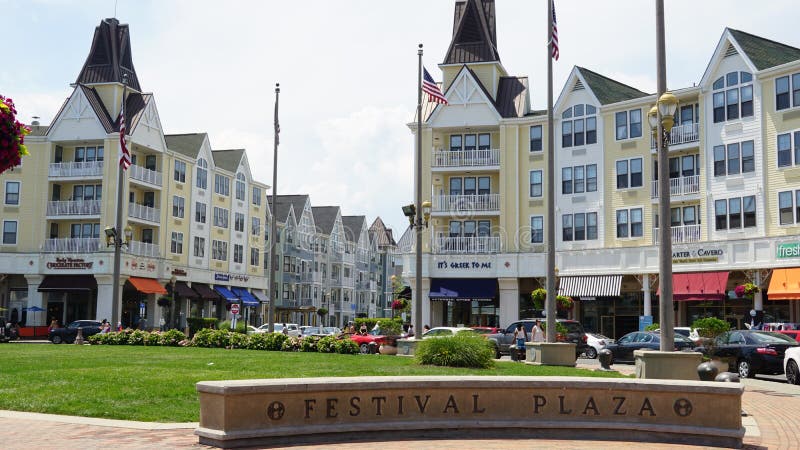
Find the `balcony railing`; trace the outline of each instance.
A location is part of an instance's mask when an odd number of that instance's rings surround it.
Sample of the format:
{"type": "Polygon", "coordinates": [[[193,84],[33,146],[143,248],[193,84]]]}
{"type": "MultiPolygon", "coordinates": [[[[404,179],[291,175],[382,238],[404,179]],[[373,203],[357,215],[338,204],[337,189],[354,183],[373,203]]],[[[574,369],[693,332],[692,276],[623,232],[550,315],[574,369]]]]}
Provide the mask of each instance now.
{"type": "Polygon", "coordinates": [[[160,255],[158,244],[147,243],[139,241],[130,241],[128,244],[128,253],[135,255],[149,257],[159,257],[160,255]]]}
{"type": "MultiPolygon", "coordinates": [[[[699,141],[699,123],[689,123],[684,125],[674,126],[670,132],[670,140],[669,145],[671,146],[695,142],[699,141]]],[[[651,138],[651,148],[655,149],[657,148],[655,140],[651,138]]]]}
{"type": "Polygon", "coordinates": [[[158,223],[160,220],[160,212],[159,208],[156,208],[134,203],[129,203],[128,208],[128,213],[129,217],[158,223]]]}
{"type": "Polygon", "coordinates": [[[135,165],[131,165],[128,169],[128,173],[131,179],[141,181],[149,184],[158,186],[162,186],[162,173],[152,170],[146,168],[142,166],[135,165]]]}
{"type": "Polygon", "coordinates": [[[49,177],[102,177],[104,161],[89,161],[87,162],[70,162],[50,163],[49,170],[49,177]]]}
{"type": "Polygon", "coordinates": [[[438,150],[433,153],[432,167],[436,168],[457,167],[475,167],[496,166],[500,166],[500,151],[497,149],[487,149],[483,150],[465,150],[461,151],[443,150],[438,150]]]}
{"type": "Polygon", "coordinates": [[[449,254],[467,254],[490,253],[499,253],[501,250],[500,237],[480,236],[482,237],[455,237],[439,236],[434,239],[433,246],[434,253],[449,254]]]}
{"type": "Polygon", "coordinates": [[[331,261],[334,262],[354,264],[354,254],[342,252],[343,253],[335,252],[331,254],[331,261]]]}
{"type": "Polygon", "coordinates": [[[47,204],[47,216],[51,217],[58,216],[80,216],[99,215],[101,207],[101,200],[75,200],[73,201],[49,201],[47,204]]]}
{"type": "MultiPolygon", "coordinates": [[[[671,227],[671,238],[673,244],[688,243],[699,242],[701,237],[700,224],[693,225],[675,226],[671,227]]],[[[658,227],[653,229],[654,242],[655,244],[659,243],[658,227]]]]}
{"type": "Polygon", "coordinates": [[[476,195],[436,195],[432,197],[432,212],[484,212],[499,211],[500,207],[500,194],[480,194],[476,195]]]}
{"type": "MultiPolygon", "coordinates": [[[[670,178],[670,192],[671,196],[676,196],[694,194],[698,194],[700,189],[700,184],[699,175],[695,175],[691,176],[687,176],[674,178],[670,178]]],[[[657,180],[652,181],[651,194],[651,198],[655,199],[659,197],[658,185],[659,181],[657,180]]]]}
{"type": "Polygon", "coordinates": [[[46,239],[42,247],[42,251],[46,253],[90,253],[97,252],[103,245],[103,241],[98,238],[53,238],[49,239],[46,239]]]}

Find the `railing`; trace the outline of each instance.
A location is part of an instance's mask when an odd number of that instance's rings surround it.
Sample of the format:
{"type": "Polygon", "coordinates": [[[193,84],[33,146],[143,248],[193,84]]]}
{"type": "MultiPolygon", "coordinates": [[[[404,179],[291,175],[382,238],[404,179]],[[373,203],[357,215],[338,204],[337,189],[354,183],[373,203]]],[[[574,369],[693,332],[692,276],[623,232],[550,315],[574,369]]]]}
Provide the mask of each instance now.
{"type": "MultiPolygon", "coordinates": [[[[671,227],[671,238],[673,244],[680,243],[691,243],[700,241],[701,235],[700,225],[693,225],[675,226],[671,227]]],[[[658,228],[653,228],[654,243],[658,245],[659,239],[658,228]]]]}
{"type": "Polygon", "coordinates": [[[101,204],[101,200],[75,200],[73,201],[49,201],[47,204],[47,216],[75,216],[96,215],[100,215],[101,204]]]}
{"type": "Polygon", "coordinates": [[[314,304],[313,299],[309,298],[304,298],[299,300],[300,306],[313,306],[314,304]]]}
{"type": "Polygon", "coordinates": [[[94,177],[103,175],[103,161],[89,161],[87,162],[70,162],[50,163],[49,168],[49,177],[94,177]]]}
{"type": "Polygon", "coordinates": [[[432,212],[465,212],[488,211],[499,211],[500,207],[500,194],[479,194],[477,195],[438,195],[432,197],[432,212]]]}
{"type": "Polygon", "coordinates": [[[312,275],[312,281],[318,283],[320,283],[325,280],[321,272],[313,272],[312,275]]]}
{"type": "Polygon", "coordinates": [[[300,275],[300,281],[305,282],[310,282],[314,281],[313,278],[313,274],[310,272],[301,272],[300,275]]]}
{"type": "Polygon", "coordinates": [[[433,246],[434,253],[455,254],[497,253],[501,251],[500,238],[487,236],[475,237],[453,237],[439,236],[434,239],[433,246]]]}
{"type": "Polygon", "coordinates": [[[337,252],[331,253],[331,261],[336,262],[354,264],[354,255],[351,253],[337,252]]]}
{"type": "Polygon", "coordinates": [[[500,162],[500,151],[497,149],[487,149],[485,150],[465,150],[461,151],[441,150],[434,151],[432,163],[432,167],[471,167],[494,166],[499,166],[500,162]]]}
{"type": "MultiPolygon", "coordinates": [[[[691,123],[673,127],[670,133],[670,140],[669,144],[670,146],[699,141],[699,123],[691,123]]],[[[651,138],[651,148],[653,149],[657,148],[655,140],[651,138]]]]}
{"type": "Polygon", "coordinates": [[[139,256],[152,257],[159,257],[160,255],[159,248],[157,244],[147,243],[139,241],[130,241],[128,244],[128,253],[139,256]]]}
{"type": "Polygon", "coordinates": [[[128,169],[128,173],[131,179],[132,179],[148,183],[152,185],[162,186],[162,173],[152,170],[146,168],[142,166],[135,165],[131,165],[128,169]]]}
{"type": "Polygon", "coordinates": [[[97,252],[103,244],[102,240],[98,238],[54,238],[50,239],[46,239],[42,247],[42,251],[46,253],[88,253],[97,252]]]}
{"type": "Polygon", "coordinates": [[[160,212],[159,208],[156,208],[134,203],[129,203],[128,208],[128,213],[129,217],[134,218],[145,220],[152,222],[160,222],[160,212]]]}
{"type": "MultiPolygon", "coordinates": [[[[671,196],[675,196],[693,194],[698,194],[700,189],[699,175],[693,175],[691,176],[687,176],[674,178],[670,178],[670,192],[671,196]]],[[[659,197],[659,192],[658,188],[659,180],[652,181],[651,194],[651,198],[655,199],[659,197]]]]}

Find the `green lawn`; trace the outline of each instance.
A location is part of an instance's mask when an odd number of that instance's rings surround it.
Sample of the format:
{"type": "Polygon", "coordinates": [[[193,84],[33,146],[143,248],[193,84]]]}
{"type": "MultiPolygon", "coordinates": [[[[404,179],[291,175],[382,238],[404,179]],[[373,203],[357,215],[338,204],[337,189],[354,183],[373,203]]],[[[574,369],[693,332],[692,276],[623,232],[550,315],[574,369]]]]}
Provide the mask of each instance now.
{"type": "Polygon", "coordinates": [[[143,421],[170,422],[190,422],[199,420],[199,404],[194,384],[198,381],[236,379],[344,376],[441,375],[515,375],[620,377],[616,372],[599,372],[570,368],[534,366],[510,362],[498,362],[494,369],[462,369],[416,365],[412,358],[375,355],[348,355],[166,347],[0,344],[0,409],[143,421]]]}

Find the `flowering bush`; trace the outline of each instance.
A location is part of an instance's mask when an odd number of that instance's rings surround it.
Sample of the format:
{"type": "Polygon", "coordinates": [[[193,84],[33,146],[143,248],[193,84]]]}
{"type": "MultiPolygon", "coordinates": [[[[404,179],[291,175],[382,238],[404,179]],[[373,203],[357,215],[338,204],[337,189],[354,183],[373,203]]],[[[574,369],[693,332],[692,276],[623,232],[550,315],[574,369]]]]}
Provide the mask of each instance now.
{"type": "Polygon", "coordinates": [[[12,99],[0,95],[0,174],[16,166],[20,165],[21,161],[21,157],[29,154],[24,143],[24,136],[30,133],[30,129],[16,120],[16,110],[12,99]]]}
{"type": "Polygon", "coordinates": [[[744,297],[749,299],[753,299],[756,293],[760,291],[758,287],[754,284],[749,282],[742,285],[738,285],[735,289],[735,293],[738,298],[744,297]]]}

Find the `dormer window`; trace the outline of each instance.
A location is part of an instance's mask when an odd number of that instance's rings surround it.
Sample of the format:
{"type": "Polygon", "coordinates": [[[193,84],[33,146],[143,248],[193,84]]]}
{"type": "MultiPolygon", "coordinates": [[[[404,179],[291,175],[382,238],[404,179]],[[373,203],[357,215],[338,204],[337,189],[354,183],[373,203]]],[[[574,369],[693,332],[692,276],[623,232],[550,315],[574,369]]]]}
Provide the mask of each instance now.
{"type": "Polygon", "coordinates": [[[595,144],[597,140],[596,106],[585,104],[579,104],[562,111],[562,148],[595,144]]]}
{"type": "Polygon", "coordinates": [[[753,97],[752,74],[743,71],[741,72],[731,72],[715,80],[712,86],[713,91],[713,115],[714,123],[718,123],[753,116],[753,97]]]}

